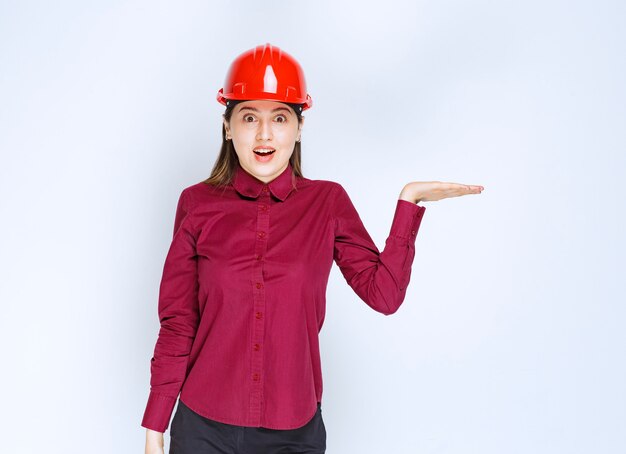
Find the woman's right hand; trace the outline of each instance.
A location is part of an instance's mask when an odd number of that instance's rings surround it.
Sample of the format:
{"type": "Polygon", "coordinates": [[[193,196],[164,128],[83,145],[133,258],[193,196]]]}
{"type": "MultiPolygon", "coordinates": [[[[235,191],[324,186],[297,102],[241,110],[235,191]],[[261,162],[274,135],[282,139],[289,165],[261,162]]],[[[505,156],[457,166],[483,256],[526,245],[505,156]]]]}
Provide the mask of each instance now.
{"type": "Polygon", "coordinates": [[[146,429],[146,439],[145,454],[164,454],[164,442],[163,433],[155,431],[150,429],[146,429]]]}

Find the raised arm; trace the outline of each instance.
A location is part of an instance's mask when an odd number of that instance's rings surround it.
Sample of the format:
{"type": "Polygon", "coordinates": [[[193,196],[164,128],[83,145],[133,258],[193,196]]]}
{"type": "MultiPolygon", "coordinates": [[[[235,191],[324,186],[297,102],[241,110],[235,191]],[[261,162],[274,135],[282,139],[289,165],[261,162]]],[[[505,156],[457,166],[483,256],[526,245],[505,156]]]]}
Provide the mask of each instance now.
{"type": "Polygon", "coordinates": [[[404,300],[411,273],[411,268],[415,253],[415,241],[423,215],[426,208],[406,200],[398,199],[389,234],[382,252],[379,251],[362,222],[358,213],[344,188],[338,184],[334,196],[334,205],[333,209],[335,225],[334,259],[347,282],[361,299],[373,309],[387,316],[396,312],[404,300]]]}

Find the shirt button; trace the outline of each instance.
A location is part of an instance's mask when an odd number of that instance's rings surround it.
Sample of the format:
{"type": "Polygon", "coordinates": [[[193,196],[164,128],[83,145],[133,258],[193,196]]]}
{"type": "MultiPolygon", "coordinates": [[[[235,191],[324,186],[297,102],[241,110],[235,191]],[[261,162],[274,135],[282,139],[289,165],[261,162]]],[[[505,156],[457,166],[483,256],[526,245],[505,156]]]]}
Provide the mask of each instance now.
{"type": "Polygon", "coordinates": [[[263,192],[268,192],[269,189],[268,186],[264,186],[263,188],[263,192]]]}
{"type": "Polygon", "coordinates": [[[254,345],[254,351],[259,351],[260,347],[261,346],[257,343],[255,344],[254,345]]]}
{"type": "Polygon", "coordinates": [[[263,286],[263,284],[259,282],[256,283],[256,288],[259,289],[261,289],[263,286]]]}
{"type": "Polygon", "coordinates": [[[258,232],[258,236],[259,238],[263,238],[265,236],[265,232],[261,231],[262,232],[258,232]]]}
{"type": "Polygon", "coordinates": [[[414,231],[413,229],[411,232],[412,235],[415,235],[416,233],[415,229],[414,231]]]}
{"type": "Polygon", "coordinates": [[[268,205],[260,205],[259,208],[261,211],[266,211],[268,207],[266,206],[268,205]]]}
{"type": "Polygon", "coordinates": [[[252,376],[253,380],[255,381],[259,381],[259,375],[258,373],[254,373],[252,376]]]}
{"type": "Polygon", "coordinates": [[[255,316],[256,316],[257,319],[261,319],[263,314],[261,313],[263,312],[256,312],[255,316]]]}
{"type": "Polygon", "coordinates": [[[262,255],[257,255],[256,258],[256,260],[261,260],[262,259],[262,255]]]}

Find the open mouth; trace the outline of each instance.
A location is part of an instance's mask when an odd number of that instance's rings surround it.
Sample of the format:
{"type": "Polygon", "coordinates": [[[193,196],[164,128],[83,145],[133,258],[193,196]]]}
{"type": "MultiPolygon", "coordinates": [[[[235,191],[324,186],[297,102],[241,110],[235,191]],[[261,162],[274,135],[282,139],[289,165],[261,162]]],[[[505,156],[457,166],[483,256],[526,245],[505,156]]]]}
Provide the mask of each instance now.
{"type": "Polygon", "coordinates": [[[253,150],[255,154],[256,154],[259,156],[267,156],[273,154],[275,151],[275,149],[263,149],[261,150],[253,150]]]}

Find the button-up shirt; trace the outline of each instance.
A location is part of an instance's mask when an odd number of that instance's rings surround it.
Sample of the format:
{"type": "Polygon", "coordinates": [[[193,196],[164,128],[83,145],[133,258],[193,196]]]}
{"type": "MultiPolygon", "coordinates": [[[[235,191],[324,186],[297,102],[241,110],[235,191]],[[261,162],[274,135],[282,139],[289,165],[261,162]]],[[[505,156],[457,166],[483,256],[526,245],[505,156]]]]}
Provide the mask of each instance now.
{"type": "Polygon", "coordinates": [[[377,249],[346,191],[339,183],[296,176],[290,164],[280,175],[266,185],[238,165],[231,184],[215,186],[201,182],[185,188],[180,195],[175,217],[173,238],[165,260],[159,293],[158,308],[160,327],[151,363],[150,391],[141,426],[160,432],[166,432],[178,396],[191,409],[204,417],[227,424],[275,429],[294,429],[304,425],[314,416],[323,391],[319,337],[325,316],[327,280],[334,260],[347,283],[361,300],[374,310],[386,315],[396,312],[404,300],[415,253],[415,241],[425,207],[398,198],[389,234],[382,252],[377,249]]]}

